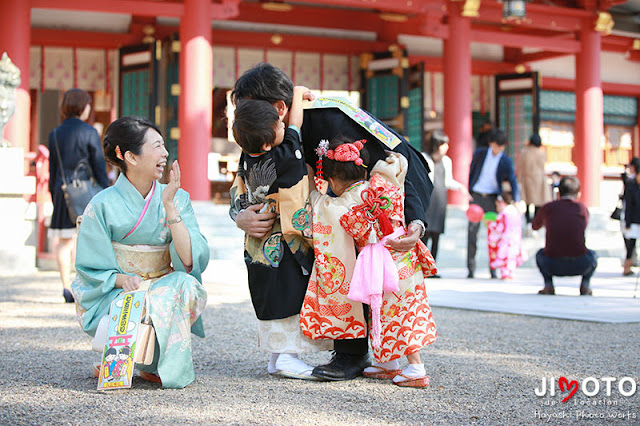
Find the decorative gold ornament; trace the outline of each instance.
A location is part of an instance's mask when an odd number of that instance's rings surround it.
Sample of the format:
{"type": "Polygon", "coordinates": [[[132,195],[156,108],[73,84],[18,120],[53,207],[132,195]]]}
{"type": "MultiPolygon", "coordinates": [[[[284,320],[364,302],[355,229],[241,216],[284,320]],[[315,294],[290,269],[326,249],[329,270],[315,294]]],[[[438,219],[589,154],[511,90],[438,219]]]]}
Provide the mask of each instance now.
{"type": "Polygon", "coordinates": [[[142,40],[143,43],[147,44],[151,44],[155,42],[155,38],[154,35],[156,30],[155,29],[153,25],[147,24],[142,29],[144,36],[142,40]]]}
{"type": "Polygon", "coordinates": [[[481,3],[481,0],[466,0],[463,6],[463,11],[462,9],[461,15],[465,17],[478,17],[479,15],[478,11],[481,3]]]}
{"type": "Polygon", "coordinates": [[[278,2],[263,2],[265,3],[261,3],[261,7],[266,10],[276,12],[288,12],[292,10],[293,6],[289,4],[278,2]]]}
{"type": "Polygon", "coordinates": [[[409,19],[406,15],[391,13],[380,13],[379,15],[380,19],[389,22],[393,22],[400,23],[405,22],[409,19]]]}
{"type": "Polygon", "coordinates": [[[598,17],[596,21],[594,29],[599,32],[609,35],[615,23],[611,15],[607,12],[598,12],[598,17]]]}

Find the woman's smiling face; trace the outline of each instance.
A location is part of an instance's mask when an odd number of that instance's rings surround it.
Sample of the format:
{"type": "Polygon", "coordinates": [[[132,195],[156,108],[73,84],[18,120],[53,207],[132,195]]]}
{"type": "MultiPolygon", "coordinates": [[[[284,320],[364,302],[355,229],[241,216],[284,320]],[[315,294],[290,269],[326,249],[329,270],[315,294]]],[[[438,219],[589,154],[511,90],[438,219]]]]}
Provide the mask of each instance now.
{"type": "Polygon", "coordinates": [[[165,147],[163,138],[157,131],[152,128],[149,128],[146,133],[144,143],[142,146],[140,154],[138,157],[139,166],[144,172],[148,172],[150,177],[152,174],[155,181],[162,177],[166,163],[167,165],[168,152],[165,147]]]}

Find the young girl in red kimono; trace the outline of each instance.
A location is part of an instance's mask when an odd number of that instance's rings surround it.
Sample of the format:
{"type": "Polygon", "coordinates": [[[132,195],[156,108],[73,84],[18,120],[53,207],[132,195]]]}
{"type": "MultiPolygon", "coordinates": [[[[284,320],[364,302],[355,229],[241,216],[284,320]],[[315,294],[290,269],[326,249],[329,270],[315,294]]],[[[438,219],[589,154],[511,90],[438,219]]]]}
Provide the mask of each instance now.
{"type": "Polygon", "coordinates": [[[496,199],[496,209],[498,213],[496,220],[487,222],[488,236],[488,250],[491,269],[499,269],[501,280],[511,279],[515,269],[522,264],[525,259],[522,250],[522,245],[521,214],[513,204],[511,196],[509,192],[504,192],[496,199]]]}
{"type": "Polygon", "coordinates": [[[403,235],[406,231],[404,220],[404,179],[407,168],[407,159],[396,153],[390,153],[385,161],[378,161],[370,172],[372,177],[367,182],[365,139],[353,143],[337,140],[327,147],[320,145],[319,154],[326,154],[317,177],[327,179],[336,198],[312,191],[313,237],[315,261],[301,313],[301,326],[304,334],[312,339],[350,339],[367,337],[367,325],[362,303],[370,305],[370,334],[375,362],[364,371],[364,375],[371,378],[392,379],[394,384],[401,386],[426,387],[429,381],[418,350],[436,340],[436,331],[427,297],[424,278],[436,273],[435,262],[425,245],[419,240],[414,248],[403,253],[386,247],[385,240],[403,235]],[[403,355],[408,358],[409,366],[402,371],[398,361],[403,355]],[[356,245],[360,253],[356,260],[356,245]]]}

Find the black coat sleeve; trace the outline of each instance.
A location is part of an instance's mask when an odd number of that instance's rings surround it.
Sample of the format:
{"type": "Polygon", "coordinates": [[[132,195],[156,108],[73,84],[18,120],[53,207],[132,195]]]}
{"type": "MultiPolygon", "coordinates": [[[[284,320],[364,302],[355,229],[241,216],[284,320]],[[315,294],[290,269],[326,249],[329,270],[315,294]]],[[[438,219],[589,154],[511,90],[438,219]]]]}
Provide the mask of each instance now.
{"type": "Polygon", "coordinates": [[[96,130],[92,128],[88,132],[88,144],[87,148],[88,152],[88,159],[95,178],[99,185],[104,188],[109,187],[109,181],[106,169],[106,165],[100,139],[96,130]]]}

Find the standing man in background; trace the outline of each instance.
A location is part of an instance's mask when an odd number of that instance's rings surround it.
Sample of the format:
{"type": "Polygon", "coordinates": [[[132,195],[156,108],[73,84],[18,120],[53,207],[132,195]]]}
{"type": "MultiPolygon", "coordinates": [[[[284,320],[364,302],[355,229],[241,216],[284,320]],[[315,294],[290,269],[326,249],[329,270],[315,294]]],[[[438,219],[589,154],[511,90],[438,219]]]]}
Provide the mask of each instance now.
{"type": "MultiPolygon", "coordinates": [[[[512,160],[504,152],[507,140],[504,132],[494,128],[488,134],[489,146],[484,148],[479,148],[475,151],[470,168],[469,185],[469,191],[474,203],[480,205],[485,212],[496,212],[496,198],[502,191],[502,185],[505,181],[510,183],[513,200],[517,202],[520,198],[518,186],[512,160]]],[[[475,278],[477,239],[480,223],[469,222],[468,229],[467,263],[468,269],[468,278],[475,278]]],[[[491,278],[497,278],[496,271],[490,268],[491,278]]]]}

